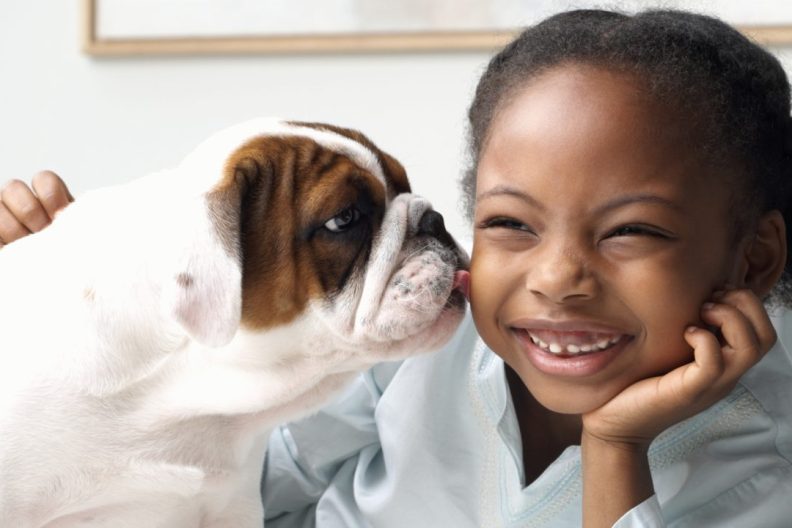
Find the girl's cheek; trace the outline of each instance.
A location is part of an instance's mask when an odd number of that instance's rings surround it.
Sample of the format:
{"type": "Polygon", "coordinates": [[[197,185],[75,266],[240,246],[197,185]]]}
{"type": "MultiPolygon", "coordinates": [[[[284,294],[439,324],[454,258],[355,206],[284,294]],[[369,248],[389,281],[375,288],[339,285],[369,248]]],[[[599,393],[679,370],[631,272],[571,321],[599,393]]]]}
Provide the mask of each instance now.
{"type": "Polygon", "coordinates": [[[485,244],[474,245],[474,247],[471,258],[470,270],[471,274],[471,300],[479,293],[492,290],[494,286],[494,282],[498,280],[499,269],[502,273],[501,254],[485,244]]]}
{"type": "Polygon", "coordinates": [[[503,357],[504,342],[498,328],[498,312],[504,301],[502,289],[503,282],[498,274],[499,266],[493,254],[474,250],[471,261],[470,305],[472,315],[479,334],[487,345],[499,355],[503,357]]]}

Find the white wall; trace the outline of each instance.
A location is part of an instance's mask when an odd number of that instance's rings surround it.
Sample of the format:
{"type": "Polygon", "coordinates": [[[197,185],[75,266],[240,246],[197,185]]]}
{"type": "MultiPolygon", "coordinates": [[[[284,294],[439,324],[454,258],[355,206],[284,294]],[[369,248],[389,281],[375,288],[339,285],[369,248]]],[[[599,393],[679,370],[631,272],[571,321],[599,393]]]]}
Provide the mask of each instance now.
{"type": "Polygon", "coordinates": [[[41,168],[51,168],[67,179],[76,192],[125,180],[172,165],[204,137],[229,124],[259,115],[323,121],[361,129],[381,147],[401,160],[411,176],[415,191],[428,196],[446,216],[450,230],[462,234],[464,226],[457,205],[456,181],[461,169],[465,113],[477,76],[487,59],[487,53],[191,57],[94,59],[79,52],[80,1],[74,0],[4,0],[0,6],[0,179],[27,178],[41,168]]]}
{"type": "MultiPolygon", "coordinates": [[[[93,59],[79,52],[81,15],[80,0],[3,0],[0,4],[0,182],[12,178],[28,179],[35,171],[49,167],[64,176],[76,192],[123,181],[174,164],[199,141],[219,128],[257,115],[275,115],[295,119],[318,120],[361,129],[379,145],[402,161],[412,178],[415,191],[427,196],[446,217],[450,231],[463,238],[467,231],[458,206],[457,180],[463,167],[465,113],[478,77],[490,53],[467,53],[135,58],[93,59]]],[[[792,64],[792,48],[778,50],[787,64],[792,64]]]]}

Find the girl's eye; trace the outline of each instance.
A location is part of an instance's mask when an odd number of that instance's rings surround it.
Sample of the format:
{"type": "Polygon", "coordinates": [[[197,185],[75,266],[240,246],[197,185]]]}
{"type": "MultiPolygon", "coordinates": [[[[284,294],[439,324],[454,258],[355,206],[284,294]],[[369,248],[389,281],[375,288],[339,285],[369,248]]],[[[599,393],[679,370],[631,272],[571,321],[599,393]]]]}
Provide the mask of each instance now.
{"type": "Polygon", "coordinates": [[[647,236],[659,238],[670,238],[670,235],[660,231],[660,230],[641,225],[626,225],[617,228],[609,233],[608,237],[640,236],[647,236]]]}
{"type": "Polygon", "coordinates": [[[520,231],[533,232],[531,227],[517,220],[506,217],[497,217],[486,220],[480,224],[480,227],[485,229],[490,228],[501,228],[520,231]]]}
{"type": "Polygon", "coordinates": [[[330,231],[336,233],[342,232],[348,229],[352,226],[359,220],[361,215],[359,210],[354,206],[350,206],[339,213],[324,224],[324,227],[330,231]]]}

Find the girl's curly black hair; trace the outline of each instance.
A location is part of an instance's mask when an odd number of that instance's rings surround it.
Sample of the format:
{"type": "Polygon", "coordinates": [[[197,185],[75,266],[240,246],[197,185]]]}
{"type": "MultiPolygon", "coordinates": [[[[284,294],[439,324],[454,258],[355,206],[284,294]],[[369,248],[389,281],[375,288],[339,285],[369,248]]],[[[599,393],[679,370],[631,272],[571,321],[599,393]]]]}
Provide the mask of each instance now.
{"type": "MultiPolygon", "coordinates": [[[[544,71],[563,64],[586,64],[632,74],[649,97],[675,113],[683,127],[694,132],[695,146],[707,161],[723,168],[724,184],[735,186],[733,206],[736,234],[740,233],[764,212],[777,209],[782,213],[787,226],[787,246],[792,248],[792,122],[790,118],[790,86],[783,68],[774,56],[727,24],[715,18],[677,10],[651,10],[632,15],[600,10],[578,10],[558,14],[528,28],[492,59],[480,80],[469,113],[469,164],[461,183],[468,218],[472,218],[478,161],[494,116],[525,83],[544,71]]],[[[772,295],[775,301],[792,306],[792,259],[788,253],[784,276],[772,295]]]]}

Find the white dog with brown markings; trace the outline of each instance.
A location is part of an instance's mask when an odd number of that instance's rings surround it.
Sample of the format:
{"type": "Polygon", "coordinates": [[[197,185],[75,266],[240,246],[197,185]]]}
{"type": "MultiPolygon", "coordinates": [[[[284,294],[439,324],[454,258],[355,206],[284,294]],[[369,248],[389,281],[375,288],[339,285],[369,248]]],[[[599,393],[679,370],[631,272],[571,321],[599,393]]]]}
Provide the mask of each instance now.
{"type": "Polygon", "coordinates": [[[326,125],[259,119],[230,128],[205,141],[174,170],[163,171],[125,185],[87,193],[63,212],[49,228],[0,250],[0,525],[17,528],[113,527],[168,527],[244,528],[263,525],[259,481],[269,431],[277,424],[313,411],[363,368],[438,347],[453,333],[464,312],[467,258],[444,229],[442,219],[424,199],[412,194],[402,166],[357,132],[326,125]]]}

